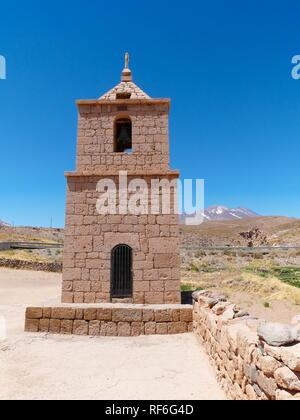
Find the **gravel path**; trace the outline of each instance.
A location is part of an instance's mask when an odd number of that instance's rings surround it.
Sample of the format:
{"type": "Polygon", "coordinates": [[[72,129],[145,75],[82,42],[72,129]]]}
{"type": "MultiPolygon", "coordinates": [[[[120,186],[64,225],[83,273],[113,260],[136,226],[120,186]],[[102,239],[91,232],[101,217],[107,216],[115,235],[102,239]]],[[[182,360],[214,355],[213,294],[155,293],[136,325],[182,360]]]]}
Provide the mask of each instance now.
{"type": "Polygon", "coordinates": [[[198,399],[205,400],[226,399],[217,382],[204,352],[193,334],[186,334],[171,336],[145,336],[129,338],[102,337],[98,338],[27,334],[23,333],[24,311],[27,305],[36,305],[40,303],[56,301],[60,292],[61,275],[51,273],[0,269],[0,321],[5,319],[7,332],[6,341],[0,341],[0,399],[56,399],[117,399],[198,399]]]}

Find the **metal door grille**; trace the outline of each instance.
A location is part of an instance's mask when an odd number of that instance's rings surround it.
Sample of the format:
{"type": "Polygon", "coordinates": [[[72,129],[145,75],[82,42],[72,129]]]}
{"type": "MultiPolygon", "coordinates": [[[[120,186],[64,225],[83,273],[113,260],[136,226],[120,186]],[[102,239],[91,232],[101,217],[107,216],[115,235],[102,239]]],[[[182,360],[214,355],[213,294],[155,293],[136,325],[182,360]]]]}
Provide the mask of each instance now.
{"type": "Polygon", "coordinates": [[[118,245],[112,250],[111,261],[111,298],[132,298],[132,283],[132,248],[127,245],[118,245]]]}

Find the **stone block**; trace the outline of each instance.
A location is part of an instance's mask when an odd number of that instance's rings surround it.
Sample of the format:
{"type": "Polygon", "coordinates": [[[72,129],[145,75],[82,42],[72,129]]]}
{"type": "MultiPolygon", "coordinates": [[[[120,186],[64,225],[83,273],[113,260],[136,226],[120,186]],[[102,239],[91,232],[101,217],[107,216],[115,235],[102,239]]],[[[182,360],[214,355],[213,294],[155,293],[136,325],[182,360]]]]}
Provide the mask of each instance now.
{"type": "Polygon", "coordinates": [[[145,331],[144,326],[144,322],[132,322],[131,325],[131,335],[134,336],[144,335],[145,331]]]}
{"type": "Polygon", "coordinates": [[[282,367],[278,369],[274,372],[274,377],[278,385],[283,388],[292,391],[300,391],[300,373],[295,373],[292,371],[287,367],[282,367]]]}
{"type": "Polygon", "coordinates": [[[118,322],[117,327],[118,332],[118,336],[124,337],[132,335],[131,334],[131,327],[130,322],[118,322]]]}
{"type": "Polygon", "coordinates": [[[97,320],[97,309],[95,308],[87,308],[89,309],[84,309],[84,320],[89,321],[97,320]]]}
{"type": "Polygon", "coordinates": [[[94,292],[86,292],[88,293],[84,293],[84,303],[95,303],[96,297],[96,293],[94,292]]]}
{"type": "Polygon", "coordinates": [[[39,332],[46,333],[50,332],[49,331],[50,324],[50,320],[48,319],[40,319],[39,324],[39,332]]]}
{"type": "MultiPolygon", "coordinates": [[[[178,247],[178,239],[176,238],[171,237],[169,238],[149,238],[149,252],[153,254],[167,254],[170,249],[172,249],[176,250],[178,247]]],[[[170,267],[169,265],[167,268],[170,267]]]]}
{"type": "Polygon", "coordinates": [[[161,335],[167,335],[168,333],[168,323],[156,323],[156,334],[161,335]]]}
{"type": "Polygon", "coordinates": [[[138,250],[139,246],[139,235],[136,233],[119,233],[117,234],[113,232],[107,232],[105,233],[104,234],[104,240],[105,246],[108,250],[109,251],[119,244],[126,244],[130,246],[135,250],[138,250]]]}
{"type": "Polygon", "coordinates": [[[164,282],[162,281],[151,281],[150,284],[150,290],[154,292],[164,292],[164,282]]]}
{"type": "Polygon", "coordinates": [[[145,325],[144,329],[145,331],[145,335],[155,335],[156,333],[156,323],[154,322],[146,322],[145,325]]]}
{"type": "Polygon", "coordinates": [[[180,286],[178,282],[178,291],[170,292],[172,291],[165,291],[164,296],[164,303],[167,304],[179,304],[181,303],[181,299],[180,286]]]}
{"type": "Polygon", "coordinates": [[[272,346],[279,347],[286,344],[295,343],[298,337],[298,332],[296,328],[293,328],[288,325],[279,323],[268,323],[264,322],[259,325],[257,332],[258,336],[263,340],[269,345],[272,346]]]}
{"type": "Polygon", "coordinates": [[[94,336],[99,336],[100,334],[100,327],[101,323],[102,322],[95,320],[89,322],[89,335],[94,336]]]}
{"type": "Polygon", "coordinates": [[[43,308],[39,307],[28,307],[26,310],[26,318],[29,319],[39,319],[43,318],[43,308]]]}
{"type": "Polygon", "coordinates": [[[37,333],[39,330],[39,319],[26,319],[25,322],[25,330],[26,332],[37,333]]]}
{"type": "Polygon", "coordinates": [[[193,322],[189,322],[187,327],[188,329],[188,331],[189,333],[194,331],[193,324],[193,322]]]}
{"type": "MultiPolygon", "coordinates": [[[[93,237],[91,236],[71,236],[69,240],[65,242],[65,245],[67,252],[92,252],[93,250],[93,237]]],[[[72,224],[79,226],[83,226],[83,220],[84,222],[83,216],[69,216],[66,221],[66,225],[70,225],[71,220],[67,220],[70,218],[74,219],[72,224]]]]}
{"type": "Polygon", "coordinates": [[[62,303],[67,303],[72,304],[74,301],[74,293],[72,292],[64,292],[63,290],[62,295],[62,300],[61,298],[62,303]]]}
{"type": "Polygon", "coordinates": [[[101,324],[101,335],[112,336],[117,336],[117,332],[118,332],[117,328],[117,324],[114,322],[106,321],[102,321],[101,324]]]}
{"type": "Polygon", "coordinates": [[[300,343],[286,347],[281,347],[280,352],[281,360],[292,370],[298,372],[300,372],[300,343]]]}
{"type": "Polygon", "coordinates": [[[281,363],[277,361],[277,360],[270,356],[263,356],[259,358],[256,364],[259,369],[262,370],[265,375],[269,377],[273,376],[275,371],[279,368],[281,367],[281,363]]]}
{"type": "Polygon", "coordinates": [[[158,225],[147,225],[146,228],[146,234],[147,238],[159,237],[160,230],[158,225]]]}
{"type": "Polygon", "coordinates": [[[75,320],[73,326],[73,334],[76,335],[82,335],[80,336],[88,335],[88,330],[89,324],[87,321],[81,320],[75,320]]]}
{"type": "Polygon", "coordinates": [[[162,254],[158,254],[154,255],[154,267],[158,269],[165,268],[170,268],[175,267],[180,264],[180,259],[179,254],[165,253],[160,253],[162,254]]]}
{"type": "Polygon", "coordinates": [[[154,321],[155,319],[155,313],[153,309],[143,309],[142,312],[142,321],[147,322],[154,321]]]}
{"type": "Polygon", "coordinates": [[[180,320],[180,309],[172,309],[172,321],[175,322],[179,322],[180,320]]]}
{"type": "MultiPolygon", "coordinates": [[[[159,275],[159,274],[158,270],[154,269],[148,269],[144,270],[144,276],[143,276],[145,281],[149,281],[151,282],[150,287],[154,281],[158,281],[159,275]]],[[[163,281],[162,283],[162,288],[163,286],[163,281]]]]}
{"type": "Polygon", "coordinates": [[[65,268],[63,272],[63,282],[79,280],[81,279],[81,268],[65,268]]]}
{"type": "Polygon", "coordinates": [[[133,295],[133,303],[136,304],[143,304],[145,303],[145,299],[144,292],[134,292],[133,295]]]}
{"type": "Polygon", "coordinates": [[[257,383],[262,391],[268,396],[273,399],[275,399],[276,394],[277,386],[275,379],[271,378],[269,378],[262,373],[263,372],[258,372],[257,379],[257,383]]]}
{"type": "Polygon", "coordinates": [[[160,268],[162,269],[158,269],[158,274],[159,280],[164,281],[164,284],[166,284],[166,282],[172,280],[172,272],[171,268],[160,268]]]}
{"type": "Polygon", "coordinates": [[[74,292],[90,292],[91,286],[91,282],[89,281],[74,281],[73,288],[74,292]]]}
{"type": "Polygon", "coordinates": [[[62,288],[63,292],[72,292],[73,290],[73,282],[71,281],[63,281],[62,288]]]}
{"type": "Polygon", "coordinates": [[[295,394],[294,392],[290,392],[285,390],[278,389],[276,392],[276,400],[280,401],[293,400],[300,400],[300,394],[295,394]]]}
{"type": "Polygon", "coordinates": [[[74,308],[62,307],[58,307],[56,308],[52,308],[51,313],[51,319],[60,319],[73,320],[75,319],[76,311],[74,308]]]}
{"type": "Polygon", "coordinates": [[[158,322],[172,322],[173,317],[172,310],[173,309],[157,309],[155,312],[155,321],[158,322]]]}
{"type": "Polygon", "coordinates": [[[150,281],[136,281],[135,284],[135,292],[149,292],[150,290],[150,281]]]}
{"type": "Polygon", "coordinates": [[[172,322],[168,323],[168,334],[179,334],[186,333],[187,331],[187,324],[188,323],[179,321],[180,322],[172,322]]]}
{"type": "Polygon", "coordinates": [[[97,319],[101,321],[111,321],[112,319],[112,309],[110,308],[101,308],[97,309],[97,319]]]}
{"type": "Polygon", "coordinates": [[[193,320],[193,315],[192,308],[184,308],[180,309],[180,321],[187,322],[192,322],[193,320]]]}
{"type": "Polygon", "coordinates": [[[76,310],[75,319],[79,320],[83,320],[84,314],[84,310],[80,308],[77,308],[76,310]]]}
{"type": "Polygon", "coordinates": [[[178,216],[176,215],[158,215],[157,218],[157,223],[160,225],[178,225],[178,216]]]}
{"type": "Polygon", "coordinates": [[[251,364],[252,365],[248,365],[245,361],[243,369],[244,373],[248,380],[251,384],[256,383],[257,379],[258,371],[255,365],[251,364]]]}
{"type": "Polygon", "coordinates": [[[61,330],[60,332],[61,334],[70,335],[73,333],[73,320],[66,320],[66,319],[61,321],[61,330]]]}
{"type": "Polygon", "coordinates": [[[139,308],[134,309],[124,308],[113,308],[112,311],[112,321],[115,322],[125,322],[142,321],[142,309],[137,309],[139,308]]]}
{"type": "Polygon", "coordinates": [[[57,319],[51,319],[50,321],[49,332],[52,334],[60,334],[61,326],[61,320],[57,319]]]}
{"type": "Polygon", "coordinates": [[[43,308],[43,318],[46,319],[50,319],[51,317],[51,308],[43,308]]]}
{"type": "Polygon", "coordinates": [[[250,401],[254,401],[258,400],[258,397],[253,387],[249,384],[247,385],[246,386],[246,394],[248,398],[250,401]]]}
{"type": "Polygon", "coordinates": [[[163,293],[161,292],[145,292],[144,296],[145,302],[145,304],[161,304],[163,301],[163,293]]]}
{"type": "Polygon", "coordinates": [[[74,303],[83,303],[84,301],[84,293],[82,292],[75,292],[74,295],[74,303]]]}

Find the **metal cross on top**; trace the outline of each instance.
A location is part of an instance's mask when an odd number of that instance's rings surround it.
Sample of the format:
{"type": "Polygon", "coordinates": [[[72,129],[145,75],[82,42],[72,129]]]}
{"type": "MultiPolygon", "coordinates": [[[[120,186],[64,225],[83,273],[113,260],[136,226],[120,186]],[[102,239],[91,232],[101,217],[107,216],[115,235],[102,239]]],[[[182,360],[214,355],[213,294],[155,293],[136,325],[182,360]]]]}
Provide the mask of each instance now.
{"type": "Polygon", "coordinates": [[[125,68],[128,69],[129,67],[129,53],[126,53],[125,56],[125,68]]]}

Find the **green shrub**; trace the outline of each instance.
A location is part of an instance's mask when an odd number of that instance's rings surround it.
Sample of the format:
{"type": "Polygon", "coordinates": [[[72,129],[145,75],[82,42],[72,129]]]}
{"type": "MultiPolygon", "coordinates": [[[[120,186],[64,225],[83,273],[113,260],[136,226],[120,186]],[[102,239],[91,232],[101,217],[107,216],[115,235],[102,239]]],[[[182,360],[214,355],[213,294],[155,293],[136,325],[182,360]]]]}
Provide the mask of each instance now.
{"type": "Polygon", "coordinates": [[[181,284],[181,291],[199,291],[204,290],[204,289],[200,287],[196,287],[192,285],[185,284],[181,284]]]}
{"type": "Polygon", "coordinates": [[[195,258],[198,258],[206,256],[206,252],[204,250],[200,250],[195,253],[195,258]]]}
{"type": "Polygon", "coordinates": [[[255,253],[251,256],[255,259],[263,259],[263,254],[259,253],[255,253]]]}
{"type": "Polygon", "coordinates": [[[191,271],[196,272],[200,273],[198,272],[200,271],[198,265],[197,267],[194,263],[190,263],[190,267],[189,265],[191,271]]]}
{"type": "Polygon", "coordinates": [[[296,267],[274,267],[273,270],[274,275],[279,279],[285,283],[292,285],[292,286],[300,288],[300,267],[294,266],[296,267]]]}
{"type": "Polygon", "coordinates": [[[236,257],[237,255],[238,254],[234,251],[229,250],[225,250],[223,253],[224,255],[232,257],[236,257]]]}
{"type": "Polygon", "coordinates": [[[247,257],[248,255],[248,253],[242,252],[240,252],[239,255],[241,257],[247,257]]]}

